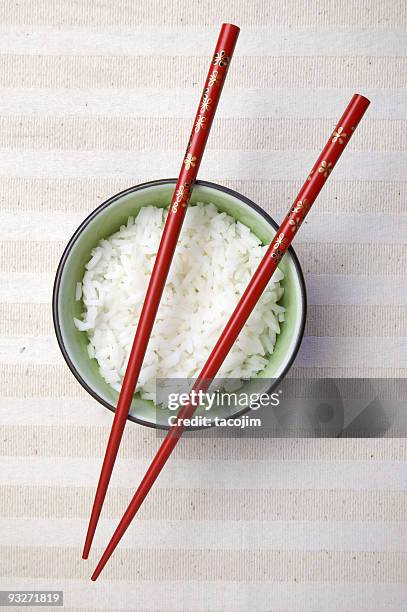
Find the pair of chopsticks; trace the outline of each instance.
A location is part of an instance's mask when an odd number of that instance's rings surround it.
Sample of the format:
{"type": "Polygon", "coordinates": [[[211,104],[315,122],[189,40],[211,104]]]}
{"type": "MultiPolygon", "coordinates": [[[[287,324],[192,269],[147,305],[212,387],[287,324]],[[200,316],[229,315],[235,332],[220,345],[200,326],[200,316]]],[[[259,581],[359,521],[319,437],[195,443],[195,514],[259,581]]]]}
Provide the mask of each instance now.
{"type": "MultiPolygon", "coordinates": [[[[144,356],[187,206],[203,153],[210,128],[239,31],[237,27],[230,24],[223,24],[195,121],[161,241],[129,360],[107,448],[89,525],[83,556],[87,558],[100,514],[144,356]]],[[[355,93],[286,216],[213,349],[194,386],[193,391],[206,391],[225,359],[256,304],[330,174],[370,103],[365,97],[355,93]]],[[[185,428],[183,420],[191,418],[197,407],[191,402],[179,412],[176,425],[172,426],[168,432],[112,537],[91,578],[96,580],[120,541],[172,452],[185,428]]]]}

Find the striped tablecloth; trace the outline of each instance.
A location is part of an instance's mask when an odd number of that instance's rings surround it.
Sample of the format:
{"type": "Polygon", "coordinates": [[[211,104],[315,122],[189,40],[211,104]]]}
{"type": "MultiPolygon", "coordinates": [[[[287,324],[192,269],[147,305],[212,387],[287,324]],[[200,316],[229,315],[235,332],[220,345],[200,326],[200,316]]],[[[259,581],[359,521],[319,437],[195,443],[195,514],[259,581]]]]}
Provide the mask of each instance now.
{"type": "Polygon", "coordinates": [[[200,176],[239,189],[280,220],[354,90],[373,100],[367,115],[295,244],[306,276],[310,306],[306,334],[294,371],[311,374],[405,376],[407,350],[406,239],[407,12],[405,0],[250,0],[194,1],[181,0],[1,0],[0,9],[0,360],[1,384],[0,557],[1,589],[63,589],[66,609],[221,611],[317,611],[407,610],[406,475],[407,444],[403,439],[339,440],[184,440],[99,583],[91,584],[87,578],[159,442],[153,431],[129,423],[92,556],[87,564],[79,559],[92,497],[112,416],[84,393],[64,365],[54,339],[50,309],[52,281],[63,246],[81,219],[108,196],[136,182],[176,175],[220,21],[235,21],[242,30],[200,176]]]}

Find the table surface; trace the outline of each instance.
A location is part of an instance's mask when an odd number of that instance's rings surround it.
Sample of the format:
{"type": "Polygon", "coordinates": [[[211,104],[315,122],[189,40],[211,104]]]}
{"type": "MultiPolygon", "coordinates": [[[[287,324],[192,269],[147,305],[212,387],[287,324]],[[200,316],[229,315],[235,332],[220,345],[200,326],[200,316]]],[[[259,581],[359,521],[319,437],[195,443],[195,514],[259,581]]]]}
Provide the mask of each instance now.
{"type": "Polygon", "coordinates": [[[66,609],[202,610],[406,610],[407,543],[405,538],[407,445],[405,439],[377,439],[183,440],[123,543],[97,585],[88,581],[89,574],[157,446],[155,431],[129,423],[90,561],[82,562],[79,555],[112,415],[85,394],[62,362],[53,333],[50,304],[53,276],[64,245],[82,218],[110,195],[137,182],[176,175],[220,22],[230,20],[243,28],[199,176],[242,191],[279,221],[354,91],[371,98],[371,108],[294,244],[306,276],[309,306],[306,334],[292,372],[313,376],[405,376],[407,337],[406,152],[407,12],[404,0],[251,1],[93,0],[4,0],[0,5],[0,363],[1,380],[0,589],[64,589],[66,609]]]}

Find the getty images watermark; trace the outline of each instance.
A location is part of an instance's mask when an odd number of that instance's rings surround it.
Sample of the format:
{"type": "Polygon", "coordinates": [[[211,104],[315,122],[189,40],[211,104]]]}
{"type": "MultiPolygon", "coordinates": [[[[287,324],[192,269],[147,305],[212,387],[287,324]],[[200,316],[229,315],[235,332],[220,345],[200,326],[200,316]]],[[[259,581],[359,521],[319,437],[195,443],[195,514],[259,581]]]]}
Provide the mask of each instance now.
{"type": "MultiPolygon", "coordinates": [[[[237,411],[246,409],[249,405],[252,411],[267,407],[275,407],[279,405],[282,391],[271,393],[252,393],[229,391],[218,389],[211,391],[195,390],[193,389],[189,392],[172,392],[168,393],[167,408],[171,411],[177,411],[188,405],[204,410],[206,414],[197,414],[188,419],[181,419],[185,427],[199,428],[204,427],[230,427],[242,429],[248,427],[261,427],[263,419],[246,414],[239,417],[230,417],[213,414],[214,409],[221,407],[228,410],[233,409],[237,411]]],[[[181,424],[178,414],[168,416],[168,426],[181,424]]]]}
{"type": "MultiPolygon", "coordinates": [[[[407,379],[339,378],[297,378],[280,380],[266,379],[243,380],[237,379],[214,379],[205,386],[205,391],[193,391],[195,379],[157,379],[155,417],[158,428],[167,429],[179,423],[178,413],[188,404],[192,404],[194,411],[190,418],[182,420],[183,425],[196,436],[243,437],[407,437],[407,379]]],[[[158,430],[157,436],[164,434],[158,430]]]]}

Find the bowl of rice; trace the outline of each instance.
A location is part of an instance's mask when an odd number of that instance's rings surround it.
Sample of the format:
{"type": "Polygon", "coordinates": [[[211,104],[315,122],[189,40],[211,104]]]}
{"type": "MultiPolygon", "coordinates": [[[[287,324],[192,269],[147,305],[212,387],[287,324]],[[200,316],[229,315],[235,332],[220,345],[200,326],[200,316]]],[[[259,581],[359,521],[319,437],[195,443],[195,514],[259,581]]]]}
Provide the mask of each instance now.
{"type": "MultiPolygon", "coordinates": [[[[163,179],[134,186],[110,198],[91,213],[74,233],[63,254],[56,273],[53,295],[53,316],[56,335],[62,354],[75,377],[91,396],[110,410],[115,410],[127,362],[176,180],[163,179]]],[[[279,226],[265,211],[244,196],[223,186],[198,180],[194,187],[129,414],[129,419],[141,424],[166,429],[172,412],[157,396],[157,381],[195,380],[279,226]]],[[[223,381],[242,381],[243,388],[250,390],[253,383],[264,392],[271,392],[291,367],[302,340],[306,315],[306,294],[303,276],[295,252],[290,247],[219,372],[223,381]]],[[[239,405],[217,408],[216,416],[238,417],[251,407],[239,405]]]]}

